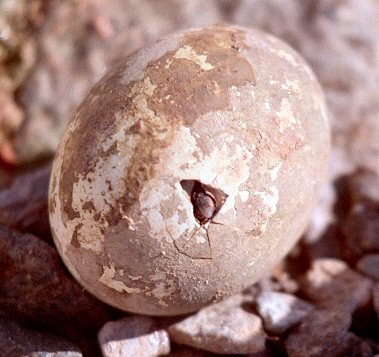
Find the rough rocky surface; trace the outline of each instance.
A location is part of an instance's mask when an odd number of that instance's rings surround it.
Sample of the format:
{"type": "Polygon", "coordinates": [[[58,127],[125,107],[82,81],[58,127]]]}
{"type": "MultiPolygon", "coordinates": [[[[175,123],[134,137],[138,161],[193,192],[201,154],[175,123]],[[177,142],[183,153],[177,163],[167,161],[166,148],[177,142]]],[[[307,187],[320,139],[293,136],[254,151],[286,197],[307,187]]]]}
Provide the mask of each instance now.
{"type": "Polygon", "coordinates": [[[294,325],[300,322],[309,313],[314,309],[313,305],[292,295],[284,293],[264,291],[256,297],[254,301],[258,313],[262,319],[266,331],[273,334],[280,334],[284,332],[294,325]]]}
{"type": "Polygon", "coordinates": [[[127,357],[131,356],[146,357],[154,357],[168,354],[170,351],[170,343],[168,334],[165,330],[159,329],[153,319],[145,316],[131,316],[120,320],[107,322],[99,332],[98,337],[102,352],[104,357],[127,357]]]}
{"type": "Polygon", "coordinates": [[[316,310],[308,315],[298,328],[294,330],[284,344],[289,357],[299,357],[310,356],[315,357],[334,356],[338,356],[343,354],[354,345],[355,340],[353,334],[347,331],[351,324],[351,316],[347,311],[329,310],[316,310]]]}
{"type": "Polygon", "coordinates": [[[264,350],[266,337],[261,320],[258,316],[244,309],[241,305],[244,300],[241,295],[236,295],[224,301],[203,309],[198,313],[170,326],[168,330],[172,341],[179,344],[183,344],[206,350],[211,352],[225,354],[243,354],[260,352],[264,350]]]}
{"type": "Polygon", "coordinates": [[[75,345],[60,337],[44,332],[39,332],[28,329],[15,322],[10,320],[0,319],[0,355],[4,357],[81,357],[83,356],[79,349],[75,345]]]}
{"type": "Polygon", "coordinates": [[[310,270],[305,275],[301,282],[301,289],[308,299],[315,303],[318,307],[325,308],[333,306],[353,312],[358,308],[362,307],[368,304],[370,300],[373,282],[369,279],[349,268],[345,262],[334,259],[326,258],[322,258],[314,261],[310,270]]]}

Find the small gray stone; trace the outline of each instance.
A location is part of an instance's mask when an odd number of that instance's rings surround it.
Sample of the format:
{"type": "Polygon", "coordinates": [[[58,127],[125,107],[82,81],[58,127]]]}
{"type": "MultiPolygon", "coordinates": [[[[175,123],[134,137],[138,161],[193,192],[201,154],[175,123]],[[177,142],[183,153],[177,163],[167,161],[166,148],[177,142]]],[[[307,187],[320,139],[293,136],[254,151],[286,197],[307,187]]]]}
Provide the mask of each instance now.
{"type": "Polygon", "coordinates": [[[301,288],[309,300],[321,308],[342,309],[346,309],[351,312],[355,311],[358,308],[367,305],[371,298],[371,293],[373,282],[369,279],[354,271],[344,262],[336,259],[325,258],[321,259],[316,259],[313,263],[311,269],[308,271],[300,282],[301,288]]]}
{"type": "Polygon", "coordinates": [[[19,324],[10,320],[0,319],[0,355],[10,357],[82,357],[82,354],[77,347],[63,338],[47,333],[38,332],[24,328],[19,324]]]}
{"type": "Polygon", "coordinates": [[[373,279],[378,280],[379,280],[379,253],[375,254],[369,254],[360,259],[357,265],[357,268],[364,274],[373,279]]]}
{"type": "Polygon", "coordinates": [[[356,343],[356,339],[354,334],[348,332],[351,322],[351,314],[345,310],[315,310],[307,315],[301,324],[289,336],[285,343],[285,347],[289,357],[314,357],[337,356],[341,355],[356,343]]]}
{"type": "Polygon", "coordinates": [[[263,320],[266,331],[275,334],[280,334],[284,332],[294,325],[301,321],[306,315],[314,309],[313,305],[292,295],[284,293],[267,291],[260,294],[255,301],[256,307],[259,314],[263,320]]]}
{"type": "Polygon", "coordinates": [[[105,324],[98,334],[98,338],[101,348],[104,357],[152,357],[165,355],[170,352],[170,343],[168,334],[164,329],[159,329],[153,319],[145,316],[131,316],[116,321],[112,321],[105,324]]]}
{"type": "Polygon", "coordinates": [[[217,304],[204,308],[197,313],[171,326],[168,330],[172,341],[179,344],[183,344],[206,350],[211,352],[225,354],[244,354],[260,352],[264,350],[265,346],[266,335],[263,328],[261,319],[256,315],[245,310],[241,305],[245,301],[243,295],[235,295],[217,304]]]}

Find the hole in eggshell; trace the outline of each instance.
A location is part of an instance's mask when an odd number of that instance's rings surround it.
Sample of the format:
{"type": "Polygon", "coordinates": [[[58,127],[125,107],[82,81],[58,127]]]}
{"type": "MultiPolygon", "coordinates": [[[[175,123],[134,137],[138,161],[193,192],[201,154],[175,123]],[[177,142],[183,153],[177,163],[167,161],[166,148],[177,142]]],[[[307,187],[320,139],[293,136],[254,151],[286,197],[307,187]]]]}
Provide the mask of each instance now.
{"type": "Polygon", "coordinates": [[[193,206],[193,212],[194,216],[201,226],[202,225],[212,220],[220,210],[225,202],[228,195],[221,190],[202,183],[197,180],[181,180],[180,183],[182,187],[188,194],[190,199],[193,206]]]}

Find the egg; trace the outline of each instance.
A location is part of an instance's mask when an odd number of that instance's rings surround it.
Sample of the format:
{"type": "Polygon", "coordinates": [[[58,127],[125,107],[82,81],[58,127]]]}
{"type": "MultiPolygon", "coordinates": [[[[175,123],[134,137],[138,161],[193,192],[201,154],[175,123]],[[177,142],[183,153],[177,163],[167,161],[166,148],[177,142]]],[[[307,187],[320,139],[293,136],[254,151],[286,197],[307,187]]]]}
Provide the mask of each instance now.
{"type": "Polygon", "coordinates": [[[85,98],[65,131],[56,153],[50,182],[49,213],[54,241],[66,266],[83,287],[103,301],[123,310],[147,315],[176,315],[192,312],[243,289],[267,274],[288,253],[305,229],[326,177],[330,148],[330,129],[322,90],[311,69],[295,51],[280,40],[259,30],[233,26],[216,25],[172,34],[135,52],[110,69],[85,98]]]}

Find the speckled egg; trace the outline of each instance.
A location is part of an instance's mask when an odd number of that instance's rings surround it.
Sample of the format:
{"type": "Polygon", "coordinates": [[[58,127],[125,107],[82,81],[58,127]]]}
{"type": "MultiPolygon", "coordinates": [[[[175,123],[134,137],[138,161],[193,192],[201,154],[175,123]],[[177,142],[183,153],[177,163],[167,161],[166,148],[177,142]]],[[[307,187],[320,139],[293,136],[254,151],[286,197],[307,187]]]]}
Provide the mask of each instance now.
{"type": "Polygon", "coordinates": [[[276,38],[257,30],[238,27],[214,26],[170,35],[130,55],[109,71],[95,86],[82,103],[61,140],[54,162],[50,185],[49,213],[55,243],[67,267],[83,287],[100,299],[114,306],[131,312],[154,315],[171,315],[189,313],[238,291],[261,278],[291,249],[305,228],[326,175],[330,145],[330,134],[324,99],[319,85],[311,69],[295,51],[276,38]]]}

